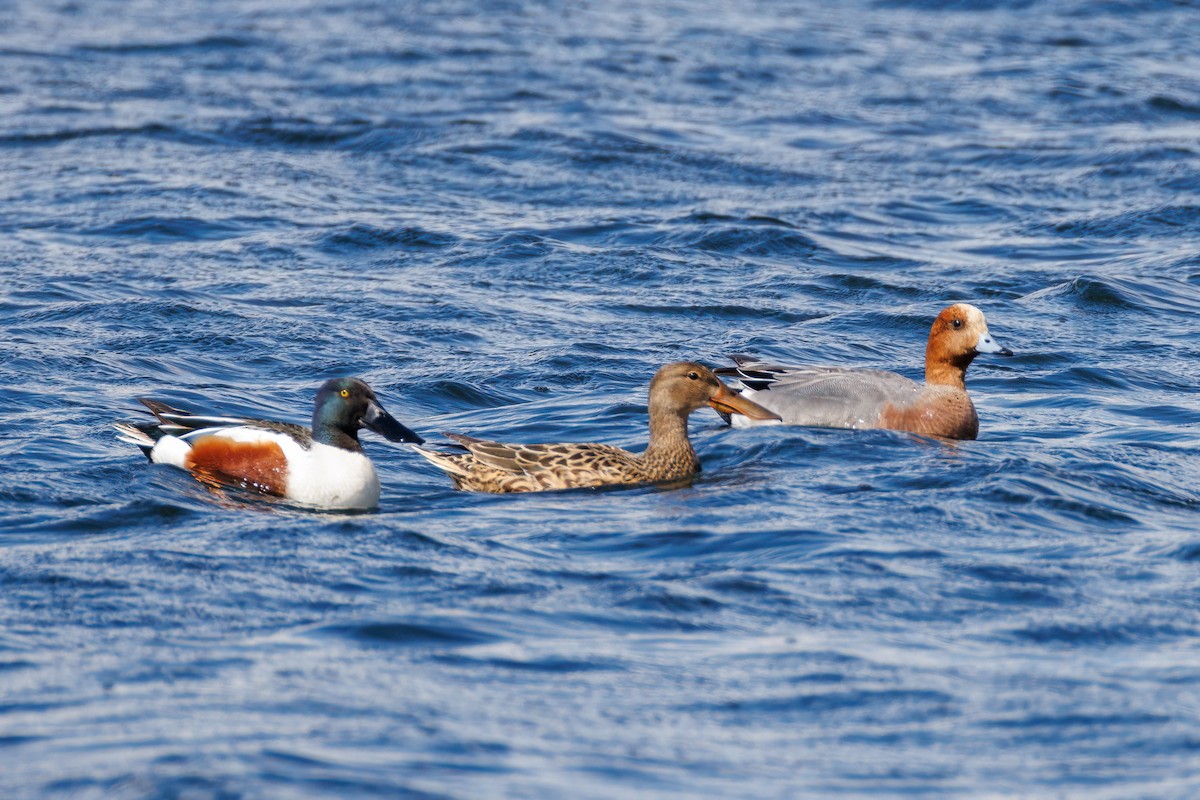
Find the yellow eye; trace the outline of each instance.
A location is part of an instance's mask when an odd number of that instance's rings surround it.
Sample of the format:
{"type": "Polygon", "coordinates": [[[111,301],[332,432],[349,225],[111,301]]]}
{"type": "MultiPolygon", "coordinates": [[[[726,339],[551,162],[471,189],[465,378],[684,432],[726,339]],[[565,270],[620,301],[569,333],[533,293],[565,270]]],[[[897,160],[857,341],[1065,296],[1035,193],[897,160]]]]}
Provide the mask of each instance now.
{"type": "Polygon", "coordinates": [[[342,398],[348,398],[350,393],[348,389],[342,389],[339,393],[342,398]]]}

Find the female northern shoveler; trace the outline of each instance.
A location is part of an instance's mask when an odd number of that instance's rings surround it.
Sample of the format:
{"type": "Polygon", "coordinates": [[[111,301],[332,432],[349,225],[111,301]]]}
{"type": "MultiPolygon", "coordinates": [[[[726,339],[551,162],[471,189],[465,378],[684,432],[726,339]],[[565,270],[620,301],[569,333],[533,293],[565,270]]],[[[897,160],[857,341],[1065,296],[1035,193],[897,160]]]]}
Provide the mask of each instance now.
{"type": "Polygon", "coordinates": [[[301,504],[330,509],[367,509],[377,505],[381,488],[374,467],[359,445],[358,432],[364,426],[395,442],[423,443],[423,439],[386,413],[367,384],[356,377],[327,380],[317,394],[311,430],[295,424],[252,419],[196,415],[147,398],[138,398],[156,417],[155,422],[115,424],[121,440],[139,446],[152,462],[174,465],[189,470],[203,482],[237,486],[276,495],[301,504]]]}
{"type": "Polygon", "coordinates": [[[542,444],[526,445],[504,444],[456,434],[445,434],[468,450],[464,453],[445,453],[416,448],[418,452],[449,474],[457,489],[496,493],[525,492],[614,485],[684,482],[700,471],[700,463],[687,437],[687,419],[691,412],[707,405],[725,413],[741,414],[757,419],[779,419],[775,414],[730,391],[709,369],[697,363],[683,362],[663,366],[651,380],[649,396],[650,443],[640,455],[606,444],[542,444]]]}
{"type": "MultiPolygon", "coordinates": [[[[959,303],[943,309],[933,323],[927,344],[924,385],[890,371],[831,367],[787,367],[736,356],[737,367],[716,369],[717,374],[738,377],[742,395],[778,413],[786,425],[861,429],[882,428],[960,439],[975,439],[978,433],[978,416],[965,387],[965,371],[979,353],[1014,355],[991,337],[983,312],[971,304],[959,303]]],[[[754,423],[726,418],[736,427],[754,423]]]]}

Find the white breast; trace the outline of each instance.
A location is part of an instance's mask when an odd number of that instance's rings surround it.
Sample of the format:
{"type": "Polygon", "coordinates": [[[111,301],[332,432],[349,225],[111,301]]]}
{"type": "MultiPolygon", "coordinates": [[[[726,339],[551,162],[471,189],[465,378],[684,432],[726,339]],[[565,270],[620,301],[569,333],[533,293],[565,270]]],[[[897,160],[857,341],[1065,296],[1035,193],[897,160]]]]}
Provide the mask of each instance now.
{"type": "Polygon", "coordinates": [[[284,449],[289,463],[287,494],[289,499],[308,505],[337,509],[368,509],[377,506],[380,495],[380,484],[372,462],[365,455],[314,442],[309,450],[305,450],[290,439],[284,449]]]}

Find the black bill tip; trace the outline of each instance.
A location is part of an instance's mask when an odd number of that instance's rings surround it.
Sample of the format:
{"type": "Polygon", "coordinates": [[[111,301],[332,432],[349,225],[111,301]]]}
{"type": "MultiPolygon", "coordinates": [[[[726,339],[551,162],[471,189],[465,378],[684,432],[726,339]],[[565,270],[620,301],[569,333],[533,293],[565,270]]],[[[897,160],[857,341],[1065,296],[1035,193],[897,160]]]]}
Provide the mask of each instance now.
{"type": "Polygon", "coordinates": [[[373,402],[368,405],[367,411],[363,416],[362,420],[364,426],[390,441],[417,444],[421,444],[426,440],[399,422],[379,405],[373,402]]]}

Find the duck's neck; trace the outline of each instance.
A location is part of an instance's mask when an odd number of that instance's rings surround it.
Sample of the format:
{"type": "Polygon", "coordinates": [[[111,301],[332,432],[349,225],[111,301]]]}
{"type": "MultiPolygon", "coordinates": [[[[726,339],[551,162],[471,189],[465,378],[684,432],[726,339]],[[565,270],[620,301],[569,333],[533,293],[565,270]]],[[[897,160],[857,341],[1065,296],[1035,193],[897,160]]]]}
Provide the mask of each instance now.
{"type": "Polygon", "coordinates": [[[927,385],[945,386],[965,390],[965,372],[977,354],[973,353],[963,354],[955,358],[950,358],[940,353],[932,352],[927,348],[926,359],[925,380],[927,385]]]}
{"type": "Polygon", "coordinates": [[[354,452],[363,452],[357,437],[357,431],[348,431],[340,427],[323,422],[319,417],[314,416],[312,431],[313,440],[322,444],[354,452]]]}
{"type": "Polygon", "coordinates": [[[678,410],[659,408],[652,405],[650,411],[650,427],[649,444],[641,456],[648,474],[654,479],[682,478],[698,472],[700,468],[698,459],[688,438],[687,425],[687,414],[678,410]]]}

